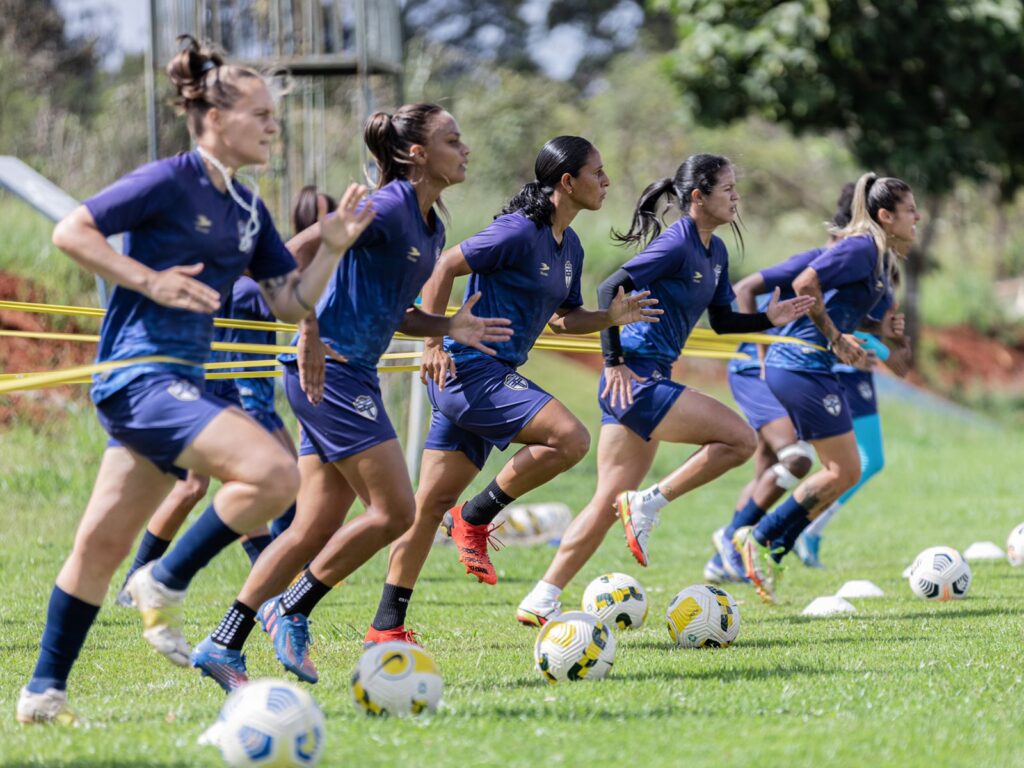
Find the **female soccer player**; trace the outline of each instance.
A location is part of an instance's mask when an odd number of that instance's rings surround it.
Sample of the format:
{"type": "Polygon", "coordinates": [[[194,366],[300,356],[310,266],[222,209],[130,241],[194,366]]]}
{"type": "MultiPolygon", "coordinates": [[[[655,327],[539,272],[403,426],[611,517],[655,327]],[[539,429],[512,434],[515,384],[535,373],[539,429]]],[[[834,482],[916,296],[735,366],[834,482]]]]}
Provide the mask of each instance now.
{"type": "MultiPolygon", "coordinates": [[[[418,336],[450,336],[468,347],[494,353],[484,343],[508,341],[512,334],[508,319],[476,317],[469,312],[480,296],[475,293],[451,319],[423,312],[412,305],[432,271],[444,241],[444,227],[437,212],[443,190],[464,180],[469,152],[453,116],[434,104],[405,105],[392,115],[381,111],[370,117],[364,138],[380,169],[380,185],[372,197],[377,218],[346,254],[317,309],[317,329],[307,324],[304,335],[317,332],[332,354],[315,392],[307,376],[304,392],[296,359],[286,358],[285,391],[302,428],[299,467],[302,480],[294,522],[260,557],[238,597],[214,632],[197,647],[191,662],[229,691],[247,680],[241,648],[255,622],[257,610],[264,629],[271,635],[279,660],[303,681],[315,682],[318,675],[308,655],[307,616],[331,588],[409,528],[415,515],[415,500],[402,452],[382,400],[375,366],[396,331],[418,336]],[[364,503],[366,513],[346,523],[345,515],[357,495],[364,503]],[[311,564],[283,595],[275,597],[312,558],[311,564]]],[[[322,353],[311,363],[323,365],[322,353]]],[[[315,226],[309,242],[316,242],[315,226]]]]}
{"type": "Polygon", "coordinates": [[[563,405],[535,383],[516,372],[546,324],[556,332],[589,333],[614,324],[655,321],[660,311],[647,308],[654,303],[645,292],[628,297],[621,290],[606,310],[586,311],[580,292],[584,250],[570,225],[580,211],[601,208],[609,183],[599,151],[585,138],[562,135],[545,143],[535,161],[535,180],[525,185],[488,227],[444,254],[424,290],[423,305],[427,311],[443,312],[457,276],[470,275],[465,297],[481,292],[481,313],[510,317],[515,334],[510,341],[496,346],[494,358],[447,338],[428,338],[420,371],[434,409],[421,465],[415,524],[392,548],[388,574],[376,616],[366,636],[366,643],[412,638],[403,625],[415,582],[430,552],[434,534],[449,507],[452,520],[450,531],[467,572],[483,583],[495,584],[498,578],[486,550],[490,524],[504,506],[576,464],[589,450],[589,433],[563,405]],[[482,469],[492,448],[503,450],[512,442],[523,445],[482,492],[463,504],[454,506],[463,491],[482,469]]]}
{"type": "Polygon", "coordinates": [[[372,208],[354,211],[362,190],[350,187],[338,216],[323,224],[320,251],[301,278],[262,201],[231,178],[237,168],[268,161],[270,143],[277,131],[271,96],[261,76],[249,69],[228,65],[187,37],[187,45],[168,66],[197,146],[194,151],[143,166],[87,201],[56,226],[53,241],[81,265],[116,285],[101,331],[98,360],[112,365],[96,376],[91,392],[101,422],[111,437],[73,547],[52,591],[37,664],[16,705],[20,722],[73,722],[77,719],[67,703],[66,681],[118,565],[130,550],[134,538],[177,477],[191,470],[223,480],[214,502],[168,556],[138,571],[128,587],[143,614],[146,640],[176,663],[188,663],[188,647],[179,629],[179,607],[191,577],[224,547],[285,509],[296,494],[299,476],[288,452],[242,411],[203,391],[202,364],[209,354],[213,315],[237,277],[248,267],[261,285],[270,308],[283,320],[298,321],[320,294],[343,252],[372,219],[372,208]],[[110,249],[105,237],[127,231],[127,256],[110,249]]]}
{"type": "Polygon", "coordinates": [[[629,548],[641,566],[648,563],[648,538],[662,506],[747,460],[755,449],[755,435],[737,414],[714,399],[671,380],[671,368],[697,320],[707,308],[715,332],[753,332],[788,323],[806,312],[813,300],[804,297],[781,302],[774,296],[765,313],[741,314],[730,310],[734,297],[728,274],[728,256],[724,243],[712,233],[724,223],[736,227],[738,197],[734,168],[725,157],[703,154],[690,156],[673,176],[650,184],[640,197],[629,232],[618,237],[623,243],[647,243],[645,248],[600,286],[599,305],[606,308],[619,290],[648,289],[665,313],[658,324],[632,323],[620,332],[614,325],[601,334],[606,366],[599,387],[599,400],[603,413],[598,448],[598,483],[594,497],[565,532],[560,548],[544,577],[520,604],[516,619],[525,624],[540,625],[559,612],[558,599],[563,588],[594,553],[618,515],[622,519],[629,548]],[[678,470],[646,490],[633,492],[650,468],[660,442],[699,444],[699,448],[678,470]],[[674,197],[683,217],[663,231],[657,212],[664,195],[674,197]]]}
{"type": "Polygon", "coordinates": [[[792,282],[797,295],[817,300],[808,317],[799,319],[782,332],[824,348],[819,351],[794,350],[791,345],[773,344],[766,355],[766,377],[770,389],[789,414],[800,438],[814,445],[822,468],[803,481],[788,499],[754,526],[739,527],[733,541],[743,558],[746,574],[766,601],[774,601],[773,568],[811,520],[860,480],[860,461],[845,392],[832,370],[837,361],[860,368],[870,367],[872,360],[853,334],[880,301],[890,295],[895,262],[894,248],[912,244],[919,216],[910,187],[902,180],[866,173],[858,180],[854,194],[851,222],[833,233],[839,242],[818,257],[792,282]]]}

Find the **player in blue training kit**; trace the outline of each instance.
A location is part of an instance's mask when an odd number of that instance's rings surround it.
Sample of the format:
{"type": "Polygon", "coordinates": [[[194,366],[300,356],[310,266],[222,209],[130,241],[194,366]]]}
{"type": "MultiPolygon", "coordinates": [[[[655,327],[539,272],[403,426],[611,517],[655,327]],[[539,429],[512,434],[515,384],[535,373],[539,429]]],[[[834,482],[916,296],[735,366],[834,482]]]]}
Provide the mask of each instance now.
{"type": "Polygon", "coordinates": [[[257,423],[226,401],[203,390],[202,365],[209,357],[214,315],[236,279],[248,268],[259,282],[275,315],[293,322],[305,316],[303,296],[318,297],[343,250],[365,226],[373,212],[356,215],[353,207],[362,193],[353,187],[351,206],[325,233],[322,249],[301,278],[268,213],[255,194],[232,181],[230,173],[241,166],[266,163],[276,127],[271,96],[261,76],[252,70],[225,65],[190,39],[167,69],[177,87],[198,149],[138,168],[80,206],[56,227],[53,241],[76,261],[116,285],[101,329],[98,362],[124,363],[96,374],[91,392],[102,425],[117,443],[105,451],[92,495],[76,535],[74,547],[52,590],[36,668],[20,696],[16,714],[19,722],[76,722],[67,702],[66,681],[114,575],[140,529],[175,481],[189,470],[219,478],[224,483],[211,506],[168,555],[136,572],[128,587],[143,617],[145,639],[175,663],[187,663],[189,650],[180,629],[180,606],[190,579],[224,547],[288,507],[299,485],[293,459],[257,423]],[[126,232],[126,256],[112,251],[105,237],[126,232]]]}
{"type": "Polygon", "coordinates": [[[623,523],[629,548],[641,566],[648,563],[648,540],[661,508],[671,500],[710,481],[748,459],[756,447],[753,433],[737,414],[714,399],[672,381],[671,369],[699,317],[707,310],[713,327],[718,333],[761,331],[790,321],[806,312],[811,300],[802,298],[781,302],[773,298],[765,313],[743,314],[733,312],[730,305],[734,297],[728,274],[728,256],[724,243],[712,233],[719,226],[736,222],[738,199],[733,168],[725,157],[697,154],[685,160],[674,176],[649,185],[639,200],[630,231],[618,239],[647,246],[600,286],[599,305],[606,308],[617,291],[648,290],[664,313],[657,324],[633,323],[620,330],[614,326],[601,333],[606,366],[598,389],[603,416],[598,448],[598,485],[593,499],[571,524],[546,575],[520,604],[519,620],[533,616],[539,625],[557,614],[560,592],[594,553],[618,515],[623,523]],[[634,491],[650,468],[661,441],[701,446],[680,468],[650,489],[634,491]],[[683,217],[661,232],[659,201],[666,193],[675,197],[683,217]]]}
{"type": "Polygon", "coordinates": [[[860,463],[849,406],[843,387],[831,369],[838,361],[863,369],[874,362],[853,334],[881,301],[888,301],[895,264],[892,249],[913,243],[918,215],[910,187],[900,180],[866,174],[859,179],[854,192],[850,224],[833,232],[839,241],[815,259],[792,281],[796,294],[813,297],[818,302],[809,315],[784,328],[782,334],[802,339],[816,347],[806,351],[792,345],[772,344],[766,356],[767,382],[772,392],[788,412],[800,438],[813,444],[822,467],[803,481],[788,499],[756,524],[737,528],[733,541],[743,558],[746,574],[765,601],[774,601],[775,567],[810,521],[860,480],[860,463]]]}
{"type": "MultiPolygon", "coordinates": [[[[242,648],[258,617],[284,667],[303,680],[316,683],[318,674],[309,657],[308,615],[330,589],[407,529],[415,516],[413,494],[403,455],[381,397],[376,365],[397,330],[412,335],[448,335],[486,352],[485,343],[506,341],[511,335],[507,320],[476,317],[469,312],[479,297],[474,295],[453,318],[425,313],[412,306],[433,269],[444,242],[444,227],[435,208],[444,189],[464,179],[468,152],[453,116],[434,104],[402,106],[393,116],[379,111],[368,121],[364,137],[381,170],[381,185],[371,197],[377,218],[344,256],[316,310],[316,326],[306,323],[300,356],[285,355],[285,392],[302,428],[299,465],[302,481],[293,524],[262,553],[238,597],[214,632],[197,647],[191,663],[230,691],[247,680],[242,648]],[[357,495],[365,503],[366,513],[346,523],[346,513],[357,495]]],[[[309,229],[309,242],[316,244],[316,227],[309,229]]]]}
{"type": "Polygon", "coordinates": [[[505,505],[577,463],[590,447],[585,427],[559,402],[539,386],[517,372],[545,325],[558,332],[585,333],[602,329],[610,323],[657,319],[645,294],[618,297],[606,313],[584,310],[580,287],[583,265],[583,247],[570,225],[579,211],[600,209],[609,184],[599,152],[588,140],[573,136],[560,136],[544,144],[535,162],[536,180],[524,186],[487,228],[446,252],[424,290],[423,305],[427,311],[443,312],[455,277],[470,274],[465,296],[482,295],[476,309],[482,314],[509,317],[515,333],[509,341],[495,345],[492,357],[447,337],[427,339],[421,372],[433,407],[416,496],[416,522],[392,547],[388,573],[376,615],[366,635],[365,643],[414,639],[405,628],[405,616],[417,578],[429,554],[434,534],[450,507],[449,529],[466,572],[491,585],[498,579],[486,549],[492,521],[505,505]],[[483,491],[459,506],[456,501],[482,469],[492,448],[506,449],[512,442],[524,445],[483,491]]]}

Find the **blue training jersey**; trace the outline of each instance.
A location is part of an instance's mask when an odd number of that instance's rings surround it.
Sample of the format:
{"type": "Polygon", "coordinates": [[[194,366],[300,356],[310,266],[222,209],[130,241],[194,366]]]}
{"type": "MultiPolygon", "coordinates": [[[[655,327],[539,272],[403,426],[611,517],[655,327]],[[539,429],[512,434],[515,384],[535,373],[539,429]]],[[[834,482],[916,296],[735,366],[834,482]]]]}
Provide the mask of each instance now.
{"type": "MultiPolygon", "coordinates": [[[[287,274],[297,267],[283,243],[262,200],[258,204],[260,234],[246,252],[241,250],[241,237],[250,216],[230,196],[214,187],[196,150],[147,164],[128,174],[84,203],[104,237],[125,232],[125,254],[157,271],[201,262],[205,268],[194,278],[217,290],[225,302],[235,280],[247,269],[260,281],[287,274]]],[[[102,326],[97,362],[156,355],[176,357],[197,366],[208,360],[213,331],[213,315],[162,306],[135,291],[117,285],[113,292],[102,326]]],[[[91,396],[98,403],[142,374],[155,371],[169,371],[197,379],[202,371],[191,366],[149,362],[95,375],[91,396]]],[[[236,192],[248,204],[254,199],[251,192],[235,181],[236,192]]]]}
{"type": "MultiPolygon", "coordinates": [[[[275,320],[256,282],[247,276],[241,276],[232,288],[229,312],[226,317],[240,320],[271,321],[275,320]]],[[[274,412],[274,378],[239,378],[234,380],[245,411],[274,412]]],[[[275,331],[217,328],[215,332],[215,340],[233,343],[272,345],[277,344],[275,331]]],[[[272,358],[272,353],[223,352],[214,354],[214,359],[234,361],[272,358]]],[[[243,373],[252,370],[273,370],[263,369],[238,368],[232,370],[243,373]]]]}
{"type": "Polygon", "coordinates": [[[722,239],[712,235],[709,247],[705,249],[693,220],[686,217],[675,222],[650,243],[647,247],[623,266],[639,290],[651,290],[651,298],[658,299],[657,307],[664,311],[658,323],[635,322],[621,327],[620,338],[625,357],[650,358],[670,366],[677,358],[701,315],[711,305],[730,305],[735,298],[728,274],[728,254],[722,239]]]}
{"type": "MultiPolygon", "coordinates": [[[[414,187],[406,180],[394,180],[372,194],[376,217],[340,262],[316,308],[322,341],[348,359],[349,363],[373,370],[429,277],[444,244],[445,232],[442,222],[435,215],[432,231],[422,216],[414,187]]],[[[282,355],[281,360],[295,360],[295,355],[282,355]]]]}
{"type": "MultiPolygon", "coordinates": [[[[843,333],[853,333],[889,290],[888,278],[884,270],[879,270],[877,248],[872,236],[864,235],[845,238],[818,256],[808,266],[816,270],[825,301],[826,310],[837,329],[843,333]]],[[[805,346],[786,344],[772,344],[766,358],[766,365],[793,370],[828,373],[839,360],[832,352],[805,346]]],[[[827,341],[809,316],[803,316],[783,328],[782,335],[798,338],[820,347],[826,347],[827,341]]]]}
{"type": "MultiPolygon", "coordinates": [[[[487,228],[464,241],[460,249],[473,271],[468,282],[463,302],[479,290],[481,296],[472,313],[484,317],[502,317],[510,319],[514,334],[510,340],[489,345],[497,352],[497,358],[516,368],[527,360],[529,351],[557,309],[575,309],[583,304],[580,285],[584,254],[579,238],[570,227],[565,230],[561,245],[555,241],[550,225],[538,225],[519,211],[497,217],[487,228]]],[[[445,337],[444,346],[457,362],[486,354],[445,337]]]]}

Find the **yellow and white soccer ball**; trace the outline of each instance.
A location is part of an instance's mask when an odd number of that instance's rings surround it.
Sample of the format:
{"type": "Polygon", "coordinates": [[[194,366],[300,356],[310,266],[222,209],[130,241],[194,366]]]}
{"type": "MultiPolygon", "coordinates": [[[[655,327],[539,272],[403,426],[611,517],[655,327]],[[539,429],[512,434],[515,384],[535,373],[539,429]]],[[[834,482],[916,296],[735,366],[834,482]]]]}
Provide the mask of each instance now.
{"type": "Polygon", "coordinates": [[[272,679],[261,679],[246,684],[232,693],[224,703],[216,729],[216,743],[228,765],[238,768],[304,768],[317,765],[323,754],[326,732],[324,716],[310,693],[289,682],[272,679]]]}
{"type": "Polygon", "coordinates": [[[416,645],[399,641],[391,641],[371,646],[363,653],[352,676],[351,688],[356,708],[369,715],[417,715],[434,712],[440,703],[443,692],[443,681],[437,664],[427,651],[416,645]]]}
{"type": "Polygon", "coordinates": [[[1007,542],[1006,555],[1011,566],[1018,567],[1024,564],[1024,522],[1013,528],[1009,535],[1007,542]]]}
{"type": "Polygon", "coordinates": [[[941,602],[965,597],[972,580],[971,568],[958,550],[945,546],[935,546],[922,551],[911,565],[908,579],[911,589],[915,595],[924,599],[941,602]]]}
{"type": "Polygon", "coordinates": [[[563,614],[545,624],[540,631],[535,646],[535,666],[548,682],[552,684],[562,681],[597,680],[605,677],[613,666],[616,649],[616,642],[608,624],[589,613],[577,611],[563,614]]]}
{"type": "Polygon", "coordinates": [[[668,631],[674,643],[679,647],[698,648],[708,647],[725,648],[735,641],[740,627],[740,613],[735,600],[723,589],[710,585],[693,585],[679,592],[670,603],[666,612],[668,631]]]}
{"type": "Polygon", "coordinates": [[[585,590],[582,601],[583,610],[596,616],[604,622],[611,623],[621,630],[638,629],[645,623],[648,613],[649,604],[644,590],[637,580],[626,574],[615,572],[601,575],[592,581],[585,590]]]}

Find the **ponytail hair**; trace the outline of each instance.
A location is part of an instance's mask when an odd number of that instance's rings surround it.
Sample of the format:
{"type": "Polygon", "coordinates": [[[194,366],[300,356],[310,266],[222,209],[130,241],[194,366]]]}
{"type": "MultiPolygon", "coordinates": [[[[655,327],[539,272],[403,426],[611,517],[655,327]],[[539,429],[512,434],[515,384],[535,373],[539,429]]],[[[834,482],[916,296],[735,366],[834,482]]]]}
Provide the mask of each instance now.
{"type": "Polygon", "coordinates": [[[434,116],[445,111],[440,105],[428,103],[406,104],[392,114],[380,110],[369,117],[364,130],[364,140],[379,169],[377,188],[397,179],[407,179],[413,161],[409,151],[413,144],[427,145],[429,124],[434,116]]]}
{"type": "Polygon", "coordinates": [[[591,142],[581,137],[564,135],[553,138],[544,144],[535,161],[535,179],[527,183],[500,211],[499,216],[519,211],[538,226],[551,225],[556,208],[550,198],[566,172],[575,179],[596,150],[591,142]]]}
{"type": "Polygon", "coordinates": [[[226,110],[232,108],[242,95],[239,82],[244,79],[253,78],[264,82],[263,76],[250,68],[225,64],[223,56],[218,52],[200,45],[191,35],[181,35],[176,39],[181,49],[167,65],[166,72],[177,92],[174,104],[185,116],[190,135],[197,139],[203,134],[203,120],[209,109],[216,108],[226,110]]]}
{"type": "Polygon", "coordinates": [[[830,234],[839,240],[854,236],[869,235],[873,238],[878,254],[878,274],[888,273],[890,280],[896,280],[896,258],[891,257],[886,234],[878,220],[878,212],[883,209],[894,212],[899,201],[912,190],[906,182],[894,177],[878,177],[873,171],[862,175],[857,181],[853,191],[850,219],[845,226],[833,226],[829,228],[830,234]]]}
{"type": "Polygon", "coordinates": [[[316,223],[318,219],[318,203],[321,196],[325,199],[327,206],[327,214],[337,209],[337,203],[331,196],[318,192],[318,188],[314,185],[307,185],[300,190],[295,197],[292,208],[292,228],[293,234],[297,234],[316,223]]]}

